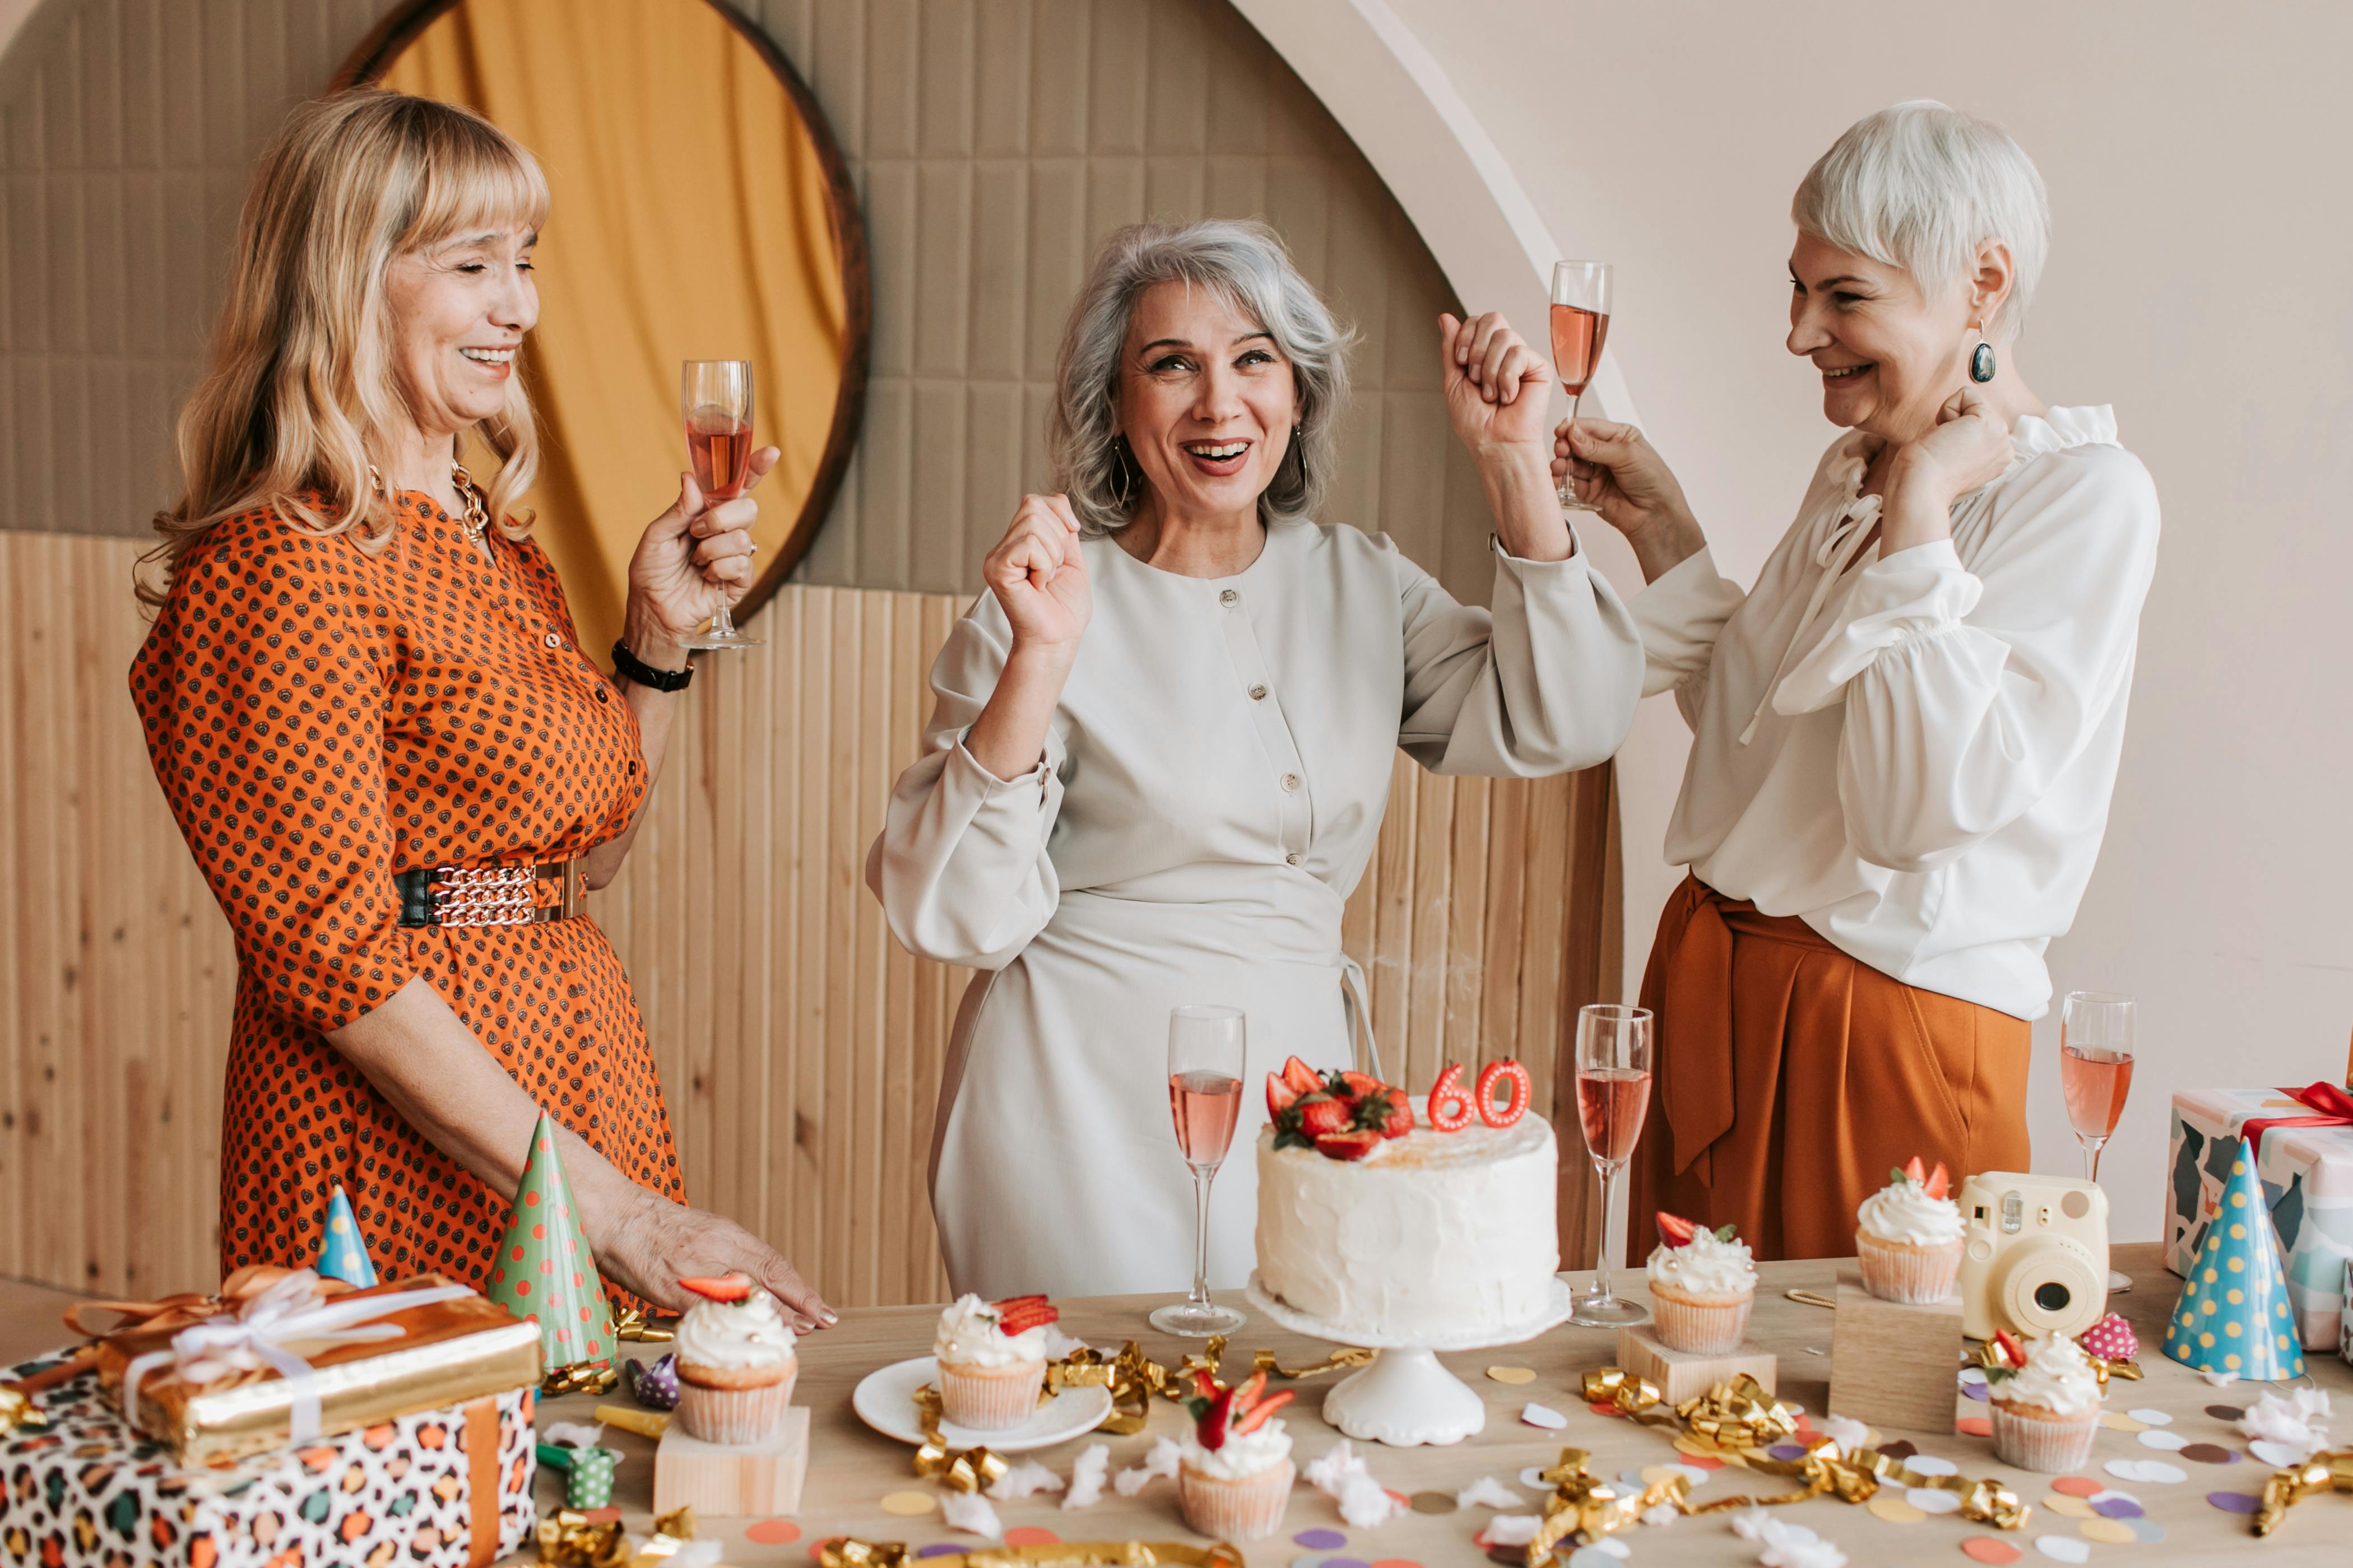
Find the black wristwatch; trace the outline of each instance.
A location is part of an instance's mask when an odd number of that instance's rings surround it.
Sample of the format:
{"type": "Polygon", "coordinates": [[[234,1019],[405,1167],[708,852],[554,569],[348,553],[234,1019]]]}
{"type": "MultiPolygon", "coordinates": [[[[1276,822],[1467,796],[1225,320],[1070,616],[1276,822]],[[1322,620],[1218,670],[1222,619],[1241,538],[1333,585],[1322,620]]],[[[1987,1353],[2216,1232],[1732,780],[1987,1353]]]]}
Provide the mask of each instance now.
{"type": "Polygon", "coordinates": [[[674,671],[656,669],[637,658],[623,638],[615,643],[612,651],[616,677],[657,691],[674,692],[685,689],[693,679],[693,668],[691,662],[686,668],[674,671]]]}

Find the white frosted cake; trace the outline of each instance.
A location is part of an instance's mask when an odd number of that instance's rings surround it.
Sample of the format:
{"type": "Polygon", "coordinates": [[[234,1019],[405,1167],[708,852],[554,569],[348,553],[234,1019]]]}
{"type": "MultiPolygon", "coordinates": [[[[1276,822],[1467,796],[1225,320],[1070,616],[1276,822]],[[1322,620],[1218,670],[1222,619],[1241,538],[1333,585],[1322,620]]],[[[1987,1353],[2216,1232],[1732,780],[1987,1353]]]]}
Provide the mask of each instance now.
{"type": "Polygon", "coordinates": [[[1557,1152],[1552,1128],[1541,1116],[1528,1115],[1503,1130],[1475,1123],[1454,1132],[1421,1127],[1383,1142],[1361,1158],[1334,1159],[1310,1147],[1276,1148],[1272,1127],[1258,1140],[1259,1211],[1256,1243],[1258,1284],[1293,1310],[1339,1331],[1401,1338],[1419,1333],[1450,1340],[1535,1320],[1552,1306],[1558,1262],[1556,1204],[1557,1152]]]}

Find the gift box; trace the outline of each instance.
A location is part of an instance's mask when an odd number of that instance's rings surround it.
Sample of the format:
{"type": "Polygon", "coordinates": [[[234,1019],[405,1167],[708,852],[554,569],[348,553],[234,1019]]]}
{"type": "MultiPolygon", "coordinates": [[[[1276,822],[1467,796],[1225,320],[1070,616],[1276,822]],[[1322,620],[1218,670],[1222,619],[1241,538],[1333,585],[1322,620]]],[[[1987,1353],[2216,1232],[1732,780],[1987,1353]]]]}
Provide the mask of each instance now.
{"type": "Polygon", "coordinates": [[[2353,1262],[2353,1099],[2328,1083],[2304,1089],[2198,1089],[2176,1091],[2172,1100],[2164,1262],[2174,1273],[2186,1275],[2204,1240],[2242,1135],[2256,1141],[2258,1174],[2284,1261],[2289,1302],[2304,1348],[2325,1352],[2337,1345],[2342,1335],[2348,1262],[2353,1262]]]}
{"type": "MultiPolygon", "coordinates": [[[[0,1439],[0,1536],[11,1562],[36,1562],[47,1568],[115,1568],[142,1563],[191,1564],[202,1568],[322,1568],[398,1563],[406,1568],[481,1568],[528,1545],[535,1531],[533,1390],[525,1385],[449,1407],[416,1412],[313,1443],[277,1449],[225,1468],[178,1464],[165,1446],[128,1425],[94,1373],[86,1372],[37,1394],[47,1428],[22,1426],[0,1439]]],[[[53,1363],[37,1361],[11,1369],[10,1377],[32,1376],[53,1363]]]]}
{"type": "MultiPolygon", "coordinates": [[[[175,1299],[135,1326],[102,1336],[95,1346],[98,1378],[130,1426],[159,1443],[182,1465],[222,1465],[286,1446],[328,1439],[421,1411],[444,1410],[539,1383],[540,1330],[472,1291],[433,1274],[355,1291],[309,1272],[254,1268],[232,1278],[217,1300],[175,1299]]],[[[139,1318],[135,1304],[116,1304],[139,1318]]]]}

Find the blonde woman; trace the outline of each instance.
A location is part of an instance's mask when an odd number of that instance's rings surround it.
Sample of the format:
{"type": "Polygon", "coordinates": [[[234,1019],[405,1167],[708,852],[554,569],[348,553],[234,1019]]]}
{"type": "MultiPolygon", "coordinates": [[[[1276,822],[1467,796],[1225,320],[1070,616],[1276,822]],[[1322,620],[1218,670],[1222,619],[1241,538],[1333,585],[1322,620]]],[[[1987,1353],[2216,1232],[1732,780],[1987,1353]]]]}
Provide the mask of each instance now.
{"type": "Polygon", "coordinates": [[[658,1306],[684,1306],[678,1278],[742,1269],[769,1287],[807,1325],[832,1316],[780,1255],[733,1223],[687,1207],[649,1048],[617,954],[575,900],[617,869],[660,762],[688,662],[677,638],[741,595],[750,578],[752,499],[708,506],[689,478],[636,551],[616,679],[581,648],[549,561],[507,508],[535,470],[535,429],[514,356],[539,313],[532,258],[549,198],[532,155],[478,116],[431,101],[371,89],[299,108],[259,160],[246,202],[207,372],[179,422],[185,495],[160,518],[158,617],[130,674],[158,780],[234,931],[240,966],[222,1133],[221,1266],[312,1258],[332,1186],[345,1187],[377,1268],[396,1276],[429,1268],[485,1285],[541,1109],[553,1112],[586,1237],[607,1279],[658,1306]],[[502,459],[486,494],[454,459],[470,433],[502,459]]]}

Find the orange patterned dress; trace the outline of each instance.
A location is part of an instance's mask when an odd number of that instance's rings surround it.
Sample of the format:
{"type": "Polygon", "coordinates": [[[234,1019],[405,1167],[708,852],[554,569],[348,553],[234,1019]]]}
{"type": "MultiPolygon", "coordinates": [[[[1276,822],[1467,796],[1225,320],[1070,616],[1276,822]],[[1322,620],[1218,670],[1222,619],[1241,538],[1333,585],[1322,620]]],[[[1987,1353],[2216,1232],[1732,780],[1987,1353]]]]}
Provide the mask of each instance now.
{"type": "Polygon", "coordinates": [[[646,790],[637,722],[623,696],[580,649],[557,578],[541,548],[489,532],[489,563],[428,498],[397,496],[395,540],[375,555],[258,510],[216,523],[179,558],[165,605],[129,673],[159,784],[233,930],[240,966],[224,1104],[219,1226],[222,1268],[314,1260],[333,1183],[345,1185],[377,1270],[388,1279],[430,1268],[481,1288],[509,1215],[503,1201],[425,1140],[325,1038],[422,974],[531,1097],[644,1187],[682,1202],[682,1182],[642,1022],[615,951],[586,916],[503,928],[402,927],[395,874],[414,868],[545,863],[577,856],[622,830],[646,790]]]}

